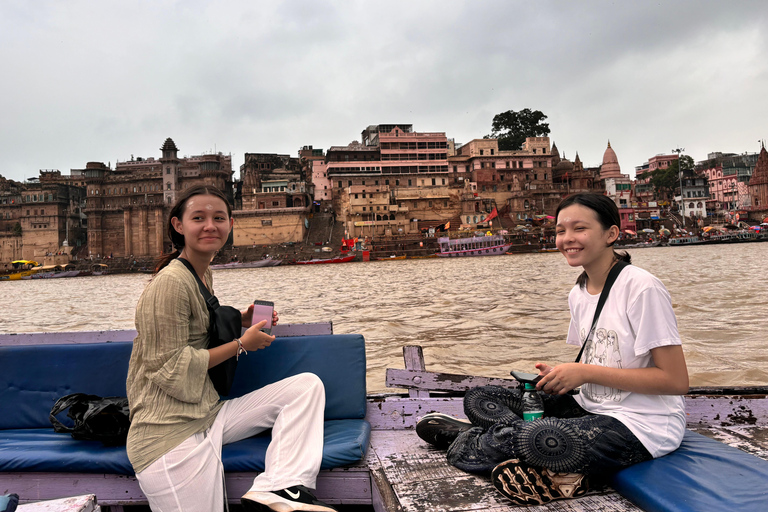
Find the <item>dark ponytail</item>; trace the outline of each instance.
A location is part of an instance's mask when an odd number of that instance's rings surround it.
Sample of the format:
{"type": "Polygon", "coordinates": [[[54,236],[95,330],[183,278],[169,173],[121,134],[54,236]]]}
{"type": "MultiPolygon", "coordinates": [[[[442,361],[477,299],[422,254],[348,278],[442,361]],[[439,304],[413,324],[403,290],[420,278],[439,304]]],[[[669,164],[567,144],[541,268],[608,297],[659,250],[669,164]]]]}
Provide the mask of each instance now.
{"type": "Polygon", "coordinates": [[[214,187],[202,185],[198,185],[185,190],[180,196],[172,208],[169,215],[167,226],[167,233],[175,250],[168,254],[163,254],[157,259],[154,271],[156,273],[169,264],[174,259],[178,258],[185,245],[184,236],[173,227],[172,220],[175,217],[181,220],[185,210],[187,201],[192,197],[198,195],[211,195],[220,198],[226,205],[228,215],[231,219],[232,213],[231,206],[223,192],[214,187]]]}
{"type": "MultiPolygon", "coordinates": [[[[558,206],[556,212],[555,217],[557,220],[560,211],[572,205],[577,204],[588,208],[594,211],[600,223],[604,230],[608,230],[614,225],[620,228],[621,223],[618,208],[614,202],[608,196],[592,193],[575,193],[562,200],[558,206]]],[[[627,251],[614,251],[614,259],[623,261],[631,265],[631,257],[627,251]]],[[[587,276],[586,272],[582,272],[577,279],[576,284],[583,288],[587,285],[587,276]]],[[[616,243],[612,241],[611,246],[616,243]]]]}

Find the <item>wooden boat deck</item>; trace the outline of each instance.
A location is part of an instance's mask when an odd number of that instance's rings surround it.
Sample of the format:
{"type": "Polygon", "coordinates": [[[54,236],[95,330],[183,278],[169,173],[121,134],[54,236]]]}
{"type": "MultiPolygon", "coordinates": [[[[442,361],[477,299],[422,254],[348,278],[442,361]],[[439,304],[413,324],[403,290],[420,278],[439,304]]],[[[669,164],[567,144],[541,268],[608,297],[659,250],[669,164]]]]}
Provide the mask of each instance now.
{"type": "MultiPolygon", "coordinates": [[[[640,511],[638,507],[610,488],[605,488],[578,499],[556,501],[543,506],[516,507],[495,490],[488,478],[469,474],[447,464],[444,450],[436,449],[418,438],[414,429],[419,418],[430,412],[441,412],[463,418],[462,398],[456,395],[469,387],[491,384],[511,386],[511,380],[433,373],[425,370],[420,347],[404,347],[405,370],[391,369],[387,370],[387,386],[407,388],[410,396],[371,398],[367,417],[374,427],[366,463],[370,470],[375,494],[380,494],[380,504],[374,499],[375,511],[402,512],[526,511],[530,512],[551,511],[585,512],[640,511]]],[[[687,396],[688,428],[768,461],[768,389],[762,388],[698,388],[687,396]]]]}
{"type": "MultiPolygon", "coordinates": [[[[425,443],[411,430],[377,430],[373,432],[367,463],[376,482],[379,486],[386,511],[409,512],[520,511],[537,512],[541,511],[596,512],[623,511],[641,511],[635,505],[611,489],[607,488],[579,499],[555,501],[545,506],[535,507],[515,507],[495,490],[488,478],[468,474],[451,466],[446,462],[445,451],[437,449],[425,443]]],[[[699,433],[714,438],[768,460],[768,429],[764,426],[734,426],[694,429],[699,433]]]]}
{"type": "MultiPolygon", "coordinates": [[[[424,443],[415,433],[416,422],[427,413],[440,412],[463,418],[462,393],[471,387],[491,384],[513,386],[513,380],[437,373],[426,371],[421,347],[404,347],[405,369],[387,369],[386,386],[407,391],[369,397],[367,415],[373,429],[370,446],[365,460],[357,464],[321,472],[318,481],[317,497],[350,511],[373,510],[377,512],[542,511],[593,512],[634,511],[641,510],[610,488],[577,499],[556,501],[542,507],[515,507],[497,493],[487,478],[465,473],[447,464],[444,452],[424,443]]],[[[696,388],[686,398],[688,428],[768,461],[768,387],[748,388],[696,388]]],[[[146,502],[134,478],[121,475],[80,474],[73,480],[72,475],[33,473],[6,475],[6,488],[43,499],[84,494],[76,491],[88,488],[99,489],[97,495],[103,511],[117,512],[127,509],[147,510],[146,502]]],[[[135,336],[135,331],[107,331],[103,332],[0,335],[0,345],[129,341],[135,336]]],[[[234,510],[238,510],[237,499],[250,487],[253,475],[249,473],[232,473],[227,475],[227,493],[231,498],[234,510]]],[[[279,325],[281,336],[332,333],[330,324],[279,325]]]]}

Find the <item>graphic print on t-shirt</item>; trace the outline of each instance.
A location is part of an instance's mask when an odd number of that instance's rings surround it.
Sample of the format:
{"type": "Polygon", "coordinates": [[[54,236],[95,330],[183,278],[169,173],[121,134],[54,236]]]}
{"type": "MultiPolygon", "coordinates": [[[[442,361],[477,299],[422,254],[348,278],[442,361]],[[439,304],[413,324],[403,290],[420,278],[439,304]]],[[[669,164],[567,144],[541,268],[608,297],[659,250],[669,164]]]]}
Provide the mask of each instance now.
{"type": "MultiPolygon", "coordinates": [[[[621,354],[619,350],[619,342],[617,333],[612,330],[608,330],[601,328],[595,331],[594,335],[585,350],[584,363],[615,368],[622,368],[621,354]]],[[[620,402],[622,398],[622,390],[591,383],[585,383],[581,388],[581,393],[592,401],[601,403],[607,401],[611,401],[620,402]]],[[[582,344],[586,342],[587,334],[583,328],[580,333],[582,344]]]]}

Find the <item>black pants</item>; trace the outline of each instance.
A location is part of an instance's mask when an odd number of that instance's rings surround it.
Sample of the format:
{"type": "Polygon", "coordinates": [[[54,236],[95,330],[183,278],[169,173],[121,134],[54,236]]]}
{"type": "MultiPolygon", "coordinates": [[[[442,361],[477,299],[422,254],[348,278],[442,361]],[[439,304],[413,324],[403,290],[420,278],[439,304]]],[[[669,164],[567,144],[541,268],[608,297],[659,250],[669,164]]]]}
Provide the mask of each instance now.
{"type": "MultiPolygon", "coordinates": [[[[609,416],[592,414],[583,409],[571,395],[549,395],[541,393],[544,409],[544,418],[528,422],[522,421],[522,395],[521,390],[487,386],[471,389],[465,396],[465,410],[472,423],[484,428],[473,429],[473,447],[489,457],[491,463],[498,463],[515,457],[530,466],[545,467],[556,472],[569,472],[590,475],[610,474],[622,468],[653,458],[638,439],[623,423],[609,416]],[[492,410],[501,420],[488,427],[488,417],[482,417],[482,411],[492,410]]],[[[457,454],[460,447],[452,447],[453,452],[457,454]]]]}

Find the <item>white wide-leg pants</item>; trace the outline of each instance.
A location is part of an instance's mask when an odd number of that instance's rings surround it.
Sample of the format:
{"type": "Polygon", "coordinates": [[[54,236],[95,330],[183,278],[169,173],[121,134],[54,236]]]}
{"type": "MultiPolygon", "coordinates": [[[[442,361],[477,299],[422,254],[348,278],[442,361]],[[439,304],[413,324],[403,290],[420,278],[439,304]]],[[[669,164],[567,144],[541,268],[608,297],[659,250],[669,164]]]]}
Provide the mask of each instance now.
{"type": "Polygon", "coordinates": [[[314,488],[322,457],[325,396],[323,384],[315,374],[303,373],[277,382],[243,396],[225,402],[211,427],[206,431],[192,436],[142,471],[136,476],[153,512],[181,511],[186,512],[221,512],[224,506],[224,474],[221,459],[221,446],[258,434],[272,427],[272,438],[266,453],[265,470],[254,479],[251,491],[274,491],[297,485],[314,488]]]}

